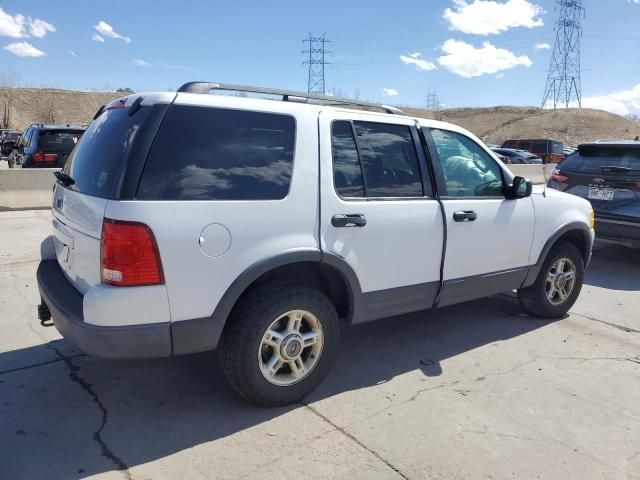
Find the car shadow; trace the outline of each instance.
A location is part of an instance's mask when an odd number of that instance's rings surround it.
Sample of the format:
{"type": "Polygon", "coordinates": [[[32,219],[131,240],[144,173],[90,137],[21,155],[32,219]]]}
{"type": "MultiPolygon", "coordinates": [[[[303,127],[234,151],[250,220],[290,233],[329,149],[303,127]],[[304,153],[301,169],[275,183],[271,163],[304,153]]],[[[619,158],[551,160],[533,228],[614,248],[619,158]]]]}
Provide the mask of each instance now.
{"type": "Polygon", "coordinates": [[[640,250],[636,250],[619,246],[597,245],[594,250],[591,262],[585,274],[585,284],[608,289],[628,291],[640,291],[640,250]]]}
{"type": "MultiPolygon", "coordinates": [[[[0,463],[0,478],[47,478],[51,480],[90,476],[108,471],[128,468],[157,460],[187,449],[228,437],[248,429],[259,429],[263,423],[301,408],[300,404],[282,408],[259,408],[239,399],[224,383],[213,352],[168,359],[137,361],[111,361],[88,357],[72,351],[64,340],[0,354],[0,365],[9,365],[11,358],[40,358],[42,365],[16,369],[0,375],[0,450],[6,461],[0,463]],[[50,357],[52,363],[43,360],[54,349],[64,355],[64,359],[50,357]]],[[[422,312],[355,326],[344,330],[342,343],[330,375],[305,401],[311,402],[376,385],[408,372],[419,370],[426,376],[435,377],[442,373],[442,361],[485,345],[523,335],[550,323],[522,315],[517,301],[507,294],[429,312],[422,312]]],[[[231,441],[233,448],[261,448],[253,436],[250,442],[231,441]]],[[[224,444],[216,452],[232,447],[224,444]]],[[[222,463],[231,459],[219,458],[222,463]]]]}

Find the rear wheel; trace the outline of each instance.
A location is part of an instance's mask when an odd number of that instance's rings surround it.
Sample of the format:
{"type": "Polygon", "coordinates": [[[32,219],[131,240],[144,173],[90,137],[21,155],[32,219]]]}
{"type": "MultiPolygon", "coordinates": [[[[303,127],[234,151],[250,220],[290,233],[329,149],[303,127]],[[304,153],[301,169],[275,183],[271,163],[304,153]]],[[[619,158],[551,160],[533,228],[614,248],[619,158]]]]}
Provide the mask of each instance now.
{"type": "Polygon", "coordinates": [[[219,355],[225,376],[230,385],[242,396],[252,402],[267,406],[280,406],[298,401],[316,387],[326,375],[330,367],[339,341],[340,326],[335,307],[322,292],[312,287],[294,286],[284,282],[273,282],[259,287],[249,292],[234,309],[229,320],[229,325],[221,340],[219,355]]]}
{"type": "Polygon", "coordinates": [[[526,312],[544,318],[559,318],[565,315],[569,309],[573,306],[579,295],[582,287],[584,275],[584,264],[581,254],[575,246],[567,242],[559,242],[553,247],[545,260],[539,273],[533,285],[518,291],[518,299],[526,312]]]}

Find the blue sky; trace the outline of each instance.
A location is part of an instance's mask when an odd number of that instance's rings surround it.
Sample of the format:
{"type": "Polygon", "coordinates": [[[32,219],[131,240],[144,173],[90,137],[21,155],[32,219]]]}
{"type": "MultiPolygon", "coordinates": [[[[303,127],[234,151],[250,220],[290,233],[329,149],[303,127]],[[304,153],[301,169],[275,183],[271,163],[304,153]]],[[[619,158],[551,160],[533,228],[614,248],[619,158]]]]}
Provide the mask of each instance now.
{"type": "MultiPolygon", "coordinates": [[[[327,89],[336,89],[348,96],[359,90],[360,98],[396,104],[423,106],[427,91],[435,91],[445,106],[539,105],[552,50],[535,46],[553,45],[556,13],[553,0],[505,0],[339,1],[309,2],[289,1],[267,2],[240,2],[194,1],[181,3],[143,0],[82,1],[10,0],[0,2],[0,72],[16,74],[20,84],[28,86],[91,89],[101,90],[128,86],[137,91],[174,89],[185,81],[199,79],[306,90],[307,73],[302,63],[303,38],[310,32],[324,33],[332,42],[326,77],[327,89]]],[[[623,114],[640,110],[640,0],[584,0],[586,15],[582,44],[583,92],[586,104],[623,114]]]]}

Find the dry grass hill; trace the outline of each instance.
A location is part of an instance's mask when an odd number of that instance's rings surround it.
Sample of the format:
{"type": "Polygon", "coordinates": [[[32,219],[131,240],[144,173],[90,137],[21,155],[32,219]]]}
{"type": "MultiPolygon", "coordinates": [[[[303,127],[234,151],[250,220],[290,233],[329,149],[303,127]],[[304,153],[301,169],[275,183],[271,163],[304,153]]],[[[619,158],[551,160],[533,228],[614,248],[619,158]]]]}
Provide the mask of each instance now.
{"type": "MultiPolygon", "coordinates": [[[[442,120],[461,125],[489,143],[500,143],[508,138],[553,138],[563,140],[567,146],[600,138],[627,138],[631,139],[640,134],[640,124],[604,111],[588,109],[547,110],[531,107],[495,107],[493,108],[465,108],[441,110],[440,115],[442,120]]],[[[113,92],[82,92],[48,89],[0,88],[0,115],[6,99],[11,99],[10,121],[11,127],[22,128],[32,123],[65,123],[82,124],[90,122],[93,115],[100,106],[125,94],[113,92]]],[[[409,114],[425,118],[434,118],[434,112],[427,110],[408,107],[403,109],[409,114]]]]}

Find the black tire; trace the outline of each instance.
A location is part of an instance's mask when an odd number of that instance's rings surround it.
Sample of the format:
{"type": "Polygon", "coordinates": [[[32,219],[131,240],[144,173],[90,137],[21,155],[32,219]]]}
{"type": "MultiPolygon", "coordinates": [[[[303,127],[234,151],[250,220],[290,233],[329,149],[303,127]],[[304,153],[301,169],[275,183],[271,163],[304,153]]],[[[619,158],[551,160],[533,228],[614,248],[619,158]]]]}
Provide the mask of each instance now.
{"type": "Polygon", "coordinates": [[[582,256],[577,248],[573,244],[562,241],[554,245],[547,256],[538,275],[533,285],[529,287],[518,290],[518,298],[523,309],[528,313],[535,316],[544,318],[553,319],[562,318],[576,302],[581,290],[584,278],[584,262],[582,256]],[[575,283],[570,293],[562,303],[558,304],[553,304],[549,299],[547,295],[547,277],[558,260],[563,259],[569,259],[575,267],[575,283]]]}
{"type": "Polygon", "coordinates": [[[281,281],[274,281],[257,287],[245,294],[232,311],[218,348],[220,363],[226,380],[233,389],[247,400],[260,405],[273,407],[287,405],[299,401],[314,389],[324,379],[332,363],[340,339],[340,323],[335,307],[325,294],[313,287],[297,286],[281,281]],[[269,382],[261,372],[258,359],[258,355],[263,335],[272,322],[287,312],[298,309],[305,310],[315,315],[321,325],[324,339],[321,353],[315,365],[303,379],[289,386],[279,386],[269,382]]]}

